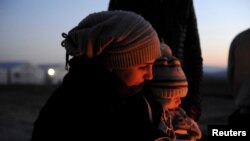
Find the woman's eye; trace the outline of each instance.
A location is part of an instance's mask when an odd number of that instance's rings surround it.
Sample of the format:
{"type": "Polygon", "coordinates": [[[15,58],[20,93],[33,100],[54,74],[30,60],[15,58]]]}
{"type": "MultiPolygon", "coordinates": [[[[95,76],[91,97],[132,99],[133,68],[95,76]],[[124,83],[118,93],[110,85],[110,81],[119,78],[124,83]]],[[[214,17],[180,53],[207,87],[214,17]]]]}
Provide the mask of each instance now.
{"type": "Polygon", "coordinates": [[[143,66],[141,67],[139,68],[143,70],[147,69],[147,66],[143,66]]]}

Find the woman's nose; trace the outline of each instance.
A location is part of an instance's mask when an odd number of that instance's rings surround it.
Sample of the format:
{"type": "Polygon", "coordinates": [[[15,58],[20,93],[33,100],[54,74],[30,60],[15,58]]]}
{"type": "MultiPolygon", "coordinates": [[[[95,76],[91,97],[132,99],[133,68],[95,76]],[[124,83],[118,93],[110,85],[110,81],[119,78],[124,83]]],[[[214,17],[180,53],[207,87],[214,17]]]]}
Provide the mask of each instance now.
{"type": "Polygon", "coordinates": [[[145,78],[144,79],[148,80],[152,80],[153,78],[152,66],[151,66],[147,69],[147,73],[145,74],[145,78]]]}
{"type": "Polygon", "coordinates": [[[152,73],[148,73],[146,79],[148,80],[152,80],[153,78],[153,74],[152,73]]]}

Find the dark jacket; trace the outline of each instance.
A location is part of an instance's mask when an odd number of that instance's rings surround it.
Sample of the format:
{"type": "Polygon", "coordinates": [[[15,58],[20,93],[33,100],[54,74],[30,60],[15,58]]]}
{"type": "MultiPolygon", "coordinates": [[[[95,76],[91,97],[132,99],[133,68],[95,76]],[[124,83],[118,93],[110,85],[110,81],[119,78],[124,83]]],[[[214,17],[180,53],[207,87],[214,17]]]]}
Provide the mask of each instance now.
{"type": "Polygon", "coordinates": [[[123,141],[131,141],[135,140],[148,141],[153,141],[157,136],[162,134],[160,133],[149,119],[148,112],[148,108],[142,93],[138,93],[139,88],[128,88],[122,85],[112,74],[107,72],[98,65],[92,65],[96,63],[85,61],[82,58],[75,58],[70,61],[70,69],[68,74],[64,77],[63,84],[55,91],[41,110],[37,119],[34,124],[34,128],[31,141],[64,140],[104,140],[111,141],[116,140],[123,141]]]}
{"type": "Polygon", "coordinates": [[[201,113],[200,85],[202,77],[202,59],[200,43],[195,12],[193,2],[192,0],[110,0],[109,6],[108,10],[124,10],[133,11],[141,15],[152,24],[152,25],[156,30],[161,40],[164,40],[165,43],[169,45],[172,50],[174,56],[180,59],[189,84],[189,90],[187,96],[183,99],[182,103],[182,107],[186,110],[188,115],[198,121],[201,113]]]}

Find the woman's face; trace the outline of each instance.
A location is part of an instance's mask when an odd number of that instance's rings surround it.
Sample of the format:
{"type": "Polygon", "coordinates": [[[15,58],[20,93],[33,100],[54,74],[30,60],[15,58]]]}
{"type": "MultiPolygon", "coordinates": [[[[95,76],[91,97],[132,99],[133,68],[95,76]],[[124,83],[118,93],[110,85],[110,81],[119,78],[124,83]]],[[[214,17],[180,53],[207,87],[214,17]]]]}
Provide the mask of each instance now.
{"type": "Polygon", "coordinates": [[[117,69],[112,71],[118,76],[118,77],[122,82],[128,86],[135,86],[139,85],[145,81],[143,80],[151,80],[153,77],[152,70],[152,66],[155,60],[155,59],[152,60],[143,64],[131,67],[124,69],[117,69]]]}

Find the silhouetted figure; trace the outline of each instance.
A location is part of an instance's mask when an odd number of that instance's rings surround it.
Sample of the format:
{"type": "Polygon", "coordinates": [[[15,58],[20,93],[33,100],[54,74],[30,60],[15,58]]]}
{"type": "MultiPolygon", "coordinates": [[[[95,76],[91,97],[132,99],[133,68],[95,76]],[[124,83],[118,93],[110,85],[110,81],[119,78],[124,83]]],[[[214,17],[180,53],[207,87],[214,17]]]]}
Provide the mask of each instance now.
{"type": "Polygon", "coordinates": [[[195,12],[193,2],[192,0],[110,0],[108,10],[124,10],[133,11],[141,15],[152,24],[152,25],[156,30],[160,39],[170,46],[173,52],[173,55],[180,59],[182,66],[187,78],[189,85],[189,90],[187,96],[183,100],[181,107],[183,107],[189,116],[197,121],[201,114],[201,106],[200,89],[200,85],[202,77],[202,59],[200,43],[195,12]]]}
{"type": "Polygon", "coordinates": [[[230,115],[228,121],[230,125],[234,125],[243,126],[249,125],[250,115],[250,28],[238,34],[233,40],[230,47],[228,59],[228,76],[230,87],[232,91],[234,97],[234,101],[236,106],[236,110],[230,115]]]}

